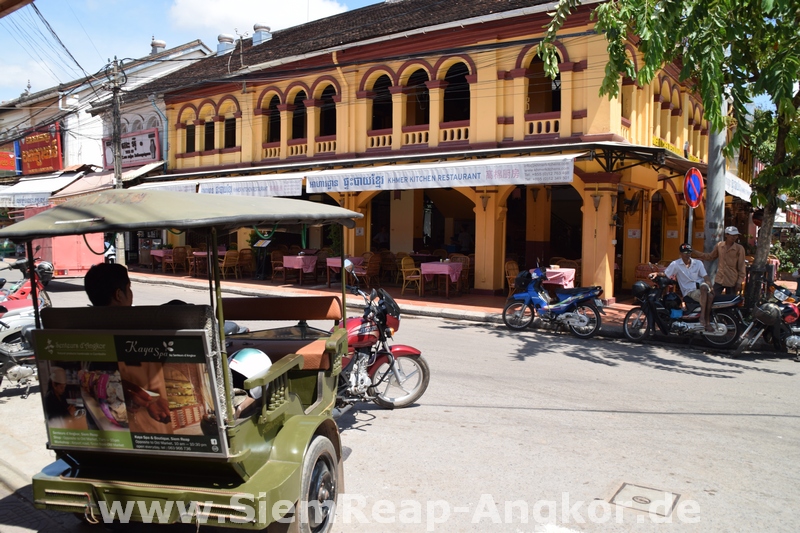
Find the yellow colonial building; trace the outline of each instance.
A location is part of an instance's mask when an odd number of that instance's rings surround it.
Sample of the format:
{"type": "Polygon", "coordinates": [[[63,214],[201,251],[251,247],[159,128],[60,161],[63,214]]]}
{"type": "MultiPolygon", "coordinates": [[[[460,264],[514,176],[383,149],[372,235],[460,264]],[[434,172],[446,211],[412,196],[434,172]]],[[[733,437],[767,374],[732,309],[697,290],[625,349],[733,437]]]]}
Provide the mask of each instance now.
{"type": "MultiPolygon", "coordinates": [[[[554,80],[545,77],[537,52],[550,3],[538,0],[458,0],[442,3],[419,0],[388,1],[277,32],[256,24],[253,39],[236,40],[221,35],[217,55],[197,63],[190,74],[161,79],[144,90],[164,94],[169,126],[169,174],[160,180],[213,181],[217,190],[250,194],[290,194],[341,205],[366,215],[345,237],[346,252],[354,255],[369,249],[381,227],[388,229],[392,252],[455,247],[458,233],[469,232],[474,246],[474,290],[501,293],[505,283],[504,263],[511,257],[528,268],[556,257],[578,261],[579,283],[604,286],[606,297],[634,283],[638,263],[678,257],[678,247],[688,236],[687,207],[683,197],[684,174],[693,166],[705,174],[709,140],[703,107],[693,84],[679,81],[679,67],[668,66],[646,87],[622,78],[619,98],[598,96],[608,57],[604,37],[594,32],[589,7],[581,7],[565,24],[558,38],[559,76],[554,80]]],[[[703,206],[694,211],[695,246],[702,246],[703,206]]],[[[324,245],[325,231],[311,233],[312,244],[324,245]]],[[[633,40],[627,48],[634,63],[641,57],[633,40]]]]}

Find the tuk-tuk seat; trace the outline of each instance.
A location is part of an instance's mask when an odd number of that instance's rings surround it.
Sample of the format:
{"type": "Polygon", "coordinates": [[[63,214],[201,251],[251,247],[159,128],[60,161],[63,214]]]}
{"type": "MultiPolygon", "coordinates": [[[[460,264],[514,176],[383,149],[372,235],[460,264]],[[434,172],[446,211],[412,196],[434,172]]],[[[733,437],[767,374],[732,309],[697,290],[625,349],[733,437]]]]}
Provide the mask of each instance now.
{"type": "MultiPolygon", "coordinates": [[[[342,308],[340,299],[334,296],[288,297],[222,298],[225,320],[297,320],[302,322],[312,320],[328,320],[339,321],[342,317],[342,308]]],[[[303,370],[330,370],[331,360],[326,339],[317,337],[308,338],[301,336],[294,338],[288,338],[284,336],[262,338],[257,333],[231,336],[227,339],[230,343],[228,350],[229,354],[243,348],[258,348],[268,355],[273,363],[290,354],[301,354],[304,360],[303,370]]]]}

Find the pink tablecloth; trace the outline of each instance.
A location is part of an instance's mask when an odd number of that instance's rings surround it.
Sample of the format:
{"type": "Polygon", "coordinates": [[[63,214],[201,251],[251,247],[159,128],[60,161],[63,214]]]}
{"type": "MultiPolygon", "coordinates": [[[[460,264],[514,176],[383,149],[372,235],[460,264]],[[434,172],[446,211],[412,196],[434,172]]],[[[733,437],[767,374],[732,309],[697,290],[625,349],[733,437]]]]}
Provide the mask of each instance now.
{"type": "Polygon", "coordinates": [[[425,276],[425,280],[428,281],[432,280],[434,275],[439,274],[446,274],[450,276],[452,282],[457,282],[460,276],[463,264],[459,262],[427,262],[420,265],[421,274],[425,276]]]}
{"type": "Polygon", "coordinates": [[[570,288],[574,287],[574,281],[576,270],[569,268],[561,268],[557,269],[547,269],[546,274],[548,283],[558,284],[563,286],[565,288],[570,288]]]}
{"type": "MultiPolygon", "coordinates": [[[[335,273],[339,272],[341,268],[341,257],[335,257],[333,258],[326,258],[326,264],[329,269],[335,273]]],[[[363,264],[364,258],[360,256],[356,257],[348,258],[353,264],[355,266],[359,266],[363,264]]]]}
{"type": "Polygon", "coordinates": [[[301,268],[304,273],[313,273],[316,267],[317,257],[312,255],[308,256],[302,255],[304,256],[283,256],[283,264],[285,268],[298,269],[299,271],[301,268]]]}
{"type": "Polygon", "coordinates": [[[157,250],[151,250],[150,252],[151,260],[153,268],[155,268],[156,264],[163,263],[164,257],[172,258],[173,250],[169,249],[159,249],[157,250]]]}

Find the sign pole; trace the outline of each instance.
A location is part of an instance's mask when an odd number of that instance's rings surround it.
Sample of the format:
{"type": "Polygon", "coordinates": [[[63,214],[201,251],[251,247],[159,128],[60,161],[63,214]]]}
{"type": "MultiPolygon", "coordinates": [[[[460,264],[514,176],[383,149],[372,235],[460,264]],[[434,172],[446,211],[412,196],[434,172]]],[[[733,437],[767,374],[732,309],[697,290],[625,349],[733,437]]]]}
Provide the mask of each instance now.
{"type": "Polygon", "coordinates": [[[684,182],[684,200],[690,209],[688,217],[688,233],[686,241],[691,247],[693,235],[693,210],[701,204],[703,196],[704,188],[703,177],[697,168],[693,167],[686,172],[684,182]]]}
{"type": "Polygon", "coordinates": [[[694,208],[690,207],[688,217],[688,232],[687,241],[686,241],[690,246],[692,245],[693,231],[693,214],[694,208]]]}

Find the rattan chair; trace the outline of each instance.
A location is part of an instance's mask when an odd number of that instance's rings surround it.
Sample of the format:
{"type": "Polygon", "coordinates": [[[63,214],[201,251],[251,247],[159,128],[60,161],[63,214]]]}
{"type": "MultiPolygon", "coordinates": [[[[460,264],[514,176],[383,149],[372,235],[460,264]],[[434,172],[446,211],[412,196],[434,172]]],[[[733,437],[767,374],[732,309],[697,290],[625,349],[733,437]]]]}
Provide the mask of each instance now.
{"type": "Polygon", "coordinates": [[[519,273],[519,267],[516,261],[511,260],[505,263],[505,270],[506,278],[508,285],[509,289],[508,296],[513,295],[515,290],[515,282],[516,278],[519,273]]]}
{"type": "Polygon", "coordinates": [[[419,294],[422,277],[420,269],[416,267],[413,259],[409,256],[404,256],[401,260],[401,266],[400,271],[402,275],[402,283],[401,296],[404,294],[405,288],[411,285],[416,285],[416,290],[419,294]]]}
{"type": "Polygon", "coordinates": [[[223,279],[226,279],[227,273],[232,270],[234,274],[234,277],[238,279],[239,275],[239,264],[238,266],[239,252],[236,250],[228,250],[225,255],[224,258],[220,259],[219,266],[223,279]]]}
{"type": "Polygon", "coordinates": [[[245,273],[252,274],[256,271],[255,261],[255,257],[253,252],[251,248],[244,248],[241,250],[239,250],[238,267],[244,278],[245,273]]]}
{"type": "Polygon", "coordinates": [[[286,270],[283,264],[283,257],[284,255],[283,251],[275,250],[271,252],[272,280],[275,281],[278,276],[282,277],[284,282],[286,281],[286,270]]]}
{"type": "MultiPolygon", "coordinates": [[[[470,291],[469,282],[470,260],[467,255],[456,253],[450,255],[450,262],[457,262],[462,264],[462,269],[458,281],[454,284],[457,291],[466,293],[470,291]]],[[[448,276],[445,278],[451,283],[448,276]]]]}

